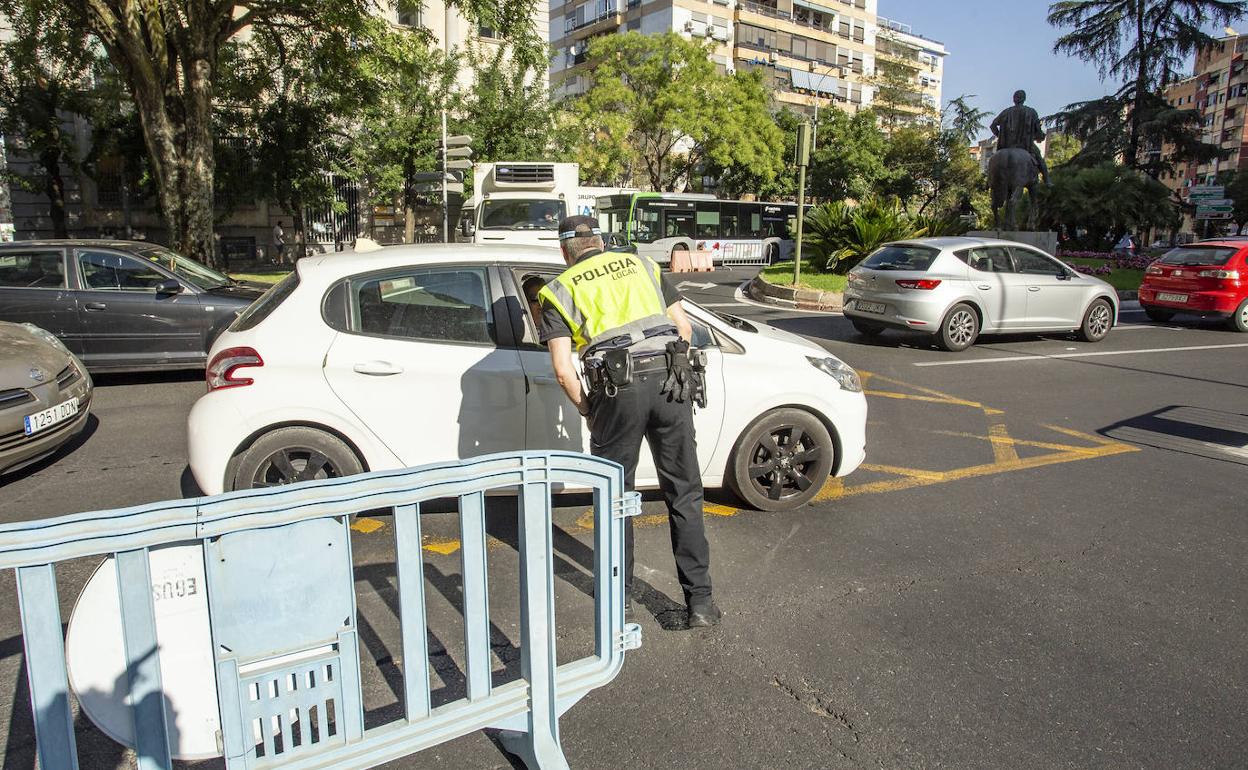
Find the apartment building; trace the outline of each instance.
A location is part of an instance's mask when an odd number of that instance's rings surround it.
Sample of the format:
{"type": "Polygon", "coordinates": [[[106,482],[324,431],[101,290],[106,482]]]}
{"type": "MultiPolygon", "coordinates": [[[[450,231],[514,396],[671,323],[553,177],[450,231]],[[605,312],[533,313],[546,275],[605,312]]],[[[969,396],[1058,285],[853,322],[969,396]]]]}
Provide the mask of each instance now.
{"type": "Polygon", "coordinates": [[[551,67],[552,92],[558,97],[584,93],[591,81],[586,55],[589,42],[597,36],[633,31],[651,35],[673,30],[688,37],[713,40],[712,60],[725,71],[758,70],[778,103],[803,112],[834,105],[853,111],[872,103],[877,23],[875,0],[550,0],[550,32],[555,54],[551,67]]]}
{"type": "MultiPolygon", "coordinates": [[[[1195,110],[1199,114],[1203,141],[1221,146],[1226,156],[1207,163],[1177,163],[1174,171],[1163,175],[1162,181],[1182,199],[1186,201],[1188,187],[1215,184],[1224,172],[1248,170],[1248,133],[1245,129],[1245,114],[1248,110],[1248,38],[1227,27],[1227,34],[1196,54],[1192,76],[1168,85],[1163,94],[1172,107],[1195,110]]],[[[1194,224],[1186,215],[1183,230],[1190,230],[1194,224]]],[[[1168,153],[1173,149],[1168,145],[1160,148],[1160,152],[1168,153]]]]}
{"type": "Polygon", "coordinates": [[[875,48],[877,64],[889,63],[908,80],[909,87],[902,92],[903,102],[897,107],[913,119],[929,118],[939,113],[942,106],[942,90],[944,58],[949,54],[943,43],[915,33],[910,25],[879,16],[875,48]]]}

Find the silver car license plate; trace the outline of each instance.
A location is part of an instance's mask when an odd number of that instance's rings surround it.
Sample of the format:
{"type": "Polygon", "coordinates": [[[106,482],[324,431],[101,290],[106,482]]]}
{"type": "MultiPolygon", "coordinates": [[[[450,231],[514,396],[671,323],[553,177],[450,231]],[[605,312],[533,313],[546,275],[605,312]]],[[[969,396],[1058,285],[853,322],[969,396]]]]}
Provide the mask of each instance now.
{"type": "Polygon", "coordinates": [[[1182,303],[1186,303],[1188,299],[1188,295],[1184,294],[1170,293],[1158,293],[1156,298],[1160,301],[1182,303]]]}
{"type": "Polygon", "coordinates": [[[51,427],[78,414],[79,410],[79,398],[74,397],[47,409],[26,416],[24,420],[26,435],[31,435],[51,427]]]}
{"type": "Polygon", "coordinates": [[[857,300],[855,303],[855,309],[862,312],[877,314],[883,314],[886,309],[886,305],[881,303],[865,302],[861,300],[857,300]]]}

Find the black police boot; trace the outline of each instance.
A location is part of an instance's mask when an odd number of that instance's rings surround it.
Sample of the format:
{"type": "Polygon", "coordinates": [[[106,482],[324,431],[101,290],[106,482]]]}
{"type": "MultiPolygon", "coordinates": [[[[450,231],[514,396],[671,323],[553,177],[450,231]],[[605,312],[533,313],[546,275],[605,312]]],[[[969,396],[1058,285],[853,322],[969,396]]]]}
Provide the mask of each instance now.
{"type": "Polygon", "coordinates": [[[688,611],[688,628],[708,627],[718,625],[722,616],[721,612],[713,600],[707,600],[690,605],[688,611]]]}

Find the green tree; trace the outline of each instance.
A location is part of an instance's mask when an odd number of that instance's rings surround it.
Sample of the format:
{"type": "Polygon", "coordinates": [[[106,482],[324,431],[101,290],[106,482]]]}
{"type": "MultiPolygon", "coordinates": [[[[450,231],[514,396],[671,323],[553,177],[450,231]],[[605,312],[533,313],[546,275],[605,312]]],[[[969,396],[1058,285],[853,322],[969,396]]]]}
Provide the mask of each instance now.
{"type": "Polygon", "coordinates": [[[915,83],[918,67],[917,61],[911,64],[908,60],[879,57],[876,64],[876,74],[871,82],[876,91],[872,101],[872,108],[886,131],[890,133],[901,126],[916,122],[931,122],[938,117],[933,110],[925,105],[915,83]]]}
{"type": "Polygon", "coordinates": [[[976,94],[964,94],[949,101],[941,120],[951,132],[965,144],[969,145],[975,142],[983,131],[985,122],[992,114],[988,111],[974,107],[968,100],[975,98],[976,94]]]}
{"type": "MultiPolygon", "coordinates": [[[[192,255],[212,260],[213,191],[215,166],[214,115],[223,51],[247,31],[265,24],[329,35],[340,33],[349,42],[344,54],[354,49],[352,35],[376,10],[369,0],[239,0],[206,4],[200,0],[67,0],[67,7],[85,16],[89,27],[126,83],[137,109],[161,211],[172,234],[175,247],[192,255]]],[[[454,0],[447,4],[459,9],[469,18],[527,41],[536,34],[527,30],[535,0],[454,0]]],[[[421,76],[407,84],[413,91],[436,86],[421,76]]]]}
{"type": "Polygon", "coordinates": [[[1059,167],[1069,162],[1078,155],[1082,148],[1082,143],[1075,137],[1062,133],[1052,133],[1049,138],[1046,150],[1046,162],[1051,169],[1059,167]]]}
{"type": "Polygon", "coordinates": [[[813,154],[808,176],[808,188],[813,197],[834,201],[849,199],[864,200],[888,172],[885,162],[887,140],[873,111],[865,110],[852,114],[839,109],[829,109],[821,112],[818,131],[818,146],[813,154]]]}
{"type": "Polygon", "coordinates": [[[575,131],[574,149],[587,179],[602,184],[616,184],[634,179],[647,183],[652,189],[670,191],[685,188],[689,176],[709,167],[739,167],[769,182],[783,167],[781,131],[767,113],[767,94],[758,76],[751,73],[721,74],[709,56],[710,44],[686,39],[679,34],[645,35],[636,32],[597,38],[590,44],[589,57],[594,66],[592,87],[568,106],[575,131]]]}
{"type": "Polygon", "coordinates": [[[1164,169],[1152,164],[1144,149],[1161,147],[1162,135],[1190,125],[1190,120],[1169,107],[1158,93],[1183,66],[1188,56],[1216,41],[1204,30],[1224,25],[1243,16],[1248,9],[1248,3],[1241,0],[1064,0],[1051,4],[1047,20],[1055,27],[1071,29],[1056,40],[1054,52],[1072,55],[1096,65],[1103,79],[1114,78],[1124,85],[1114,96],[1068,106],[1061,122],[1095,152],[1092,164],[1122,156],[1132,168],[1145,168],[1155,177],[1164,169]]]}
{"type": "Polygon", "coordinates": [[[1079,239],[1086,247],[1108,250],[1124,231],[1155,227],[1172,228],[1179,221],[1178,211],[1167,186],[1143,173],[1120,164],[1105,163],[1092,167],[1080,167],[1070,164],[1055,169],[1051,175],[1052,186],[1037,190],[1040,223],[1052,230],[1064,225],[1070,232],[1083,234],[1079,239]]]}
{"type": "Polygon", "coordinates": [[[414,213],[420,197],[417,191],[417,174],[436,172],[440,166],[441,121],[443,111],[454,112],[460,106],[460,95],[454,90],[460,62],[453,56],[447,56],[420,36],[403,32],[395,32],[385,36],[371,54],[361,59],[365,81],[371,83],[374,93],[364,106],[350,143],[350,165],[363,187],[363,198],[373,201],[400,201],[404,214],[406,239],[413,235],[414,213]],[[411,88],[412,82],[422,82],[423,88],[411,88]]]}
{"type": "Polygon", "coordinates": [[[791,200],[796,198],[798,172],[795,153],[798,126],[805,118],[790,109],[784,108],[774,114],[773,118],[783,138],[782,156],[784,167],[770,181],[746,165],[735,165],[723,168],[713,166],[709,172],[719,180],[720,189],[724,197],[737,199],[751,194],[762,200],[791,200]]]}
{"type": "Polygon", "coordinates": [[[898,128],[888,139],[884,159],[888,173],[880,177],[874,189],[883,196],[896,198],[907,209],[922,215],[932,214],[940,216],[952,211],[967,208],[971,197],[984,183],[978,163],[970,156],[969,149],[958,132],[933,125],[915,125],[898,128]]]}
{"type": "Polygon", "coordinates": [[[47,195],[54,235],[61,238],[68,237],[65,192],[62,164],[76,169],[80,160],[71,135],[63,131],[63,122],[76,114],[90,113],[90,102],[87,94],[94,57],[87,42],[82,20],[68,7],[54,0],[4,0],[0,5],[0,15],[6,16],[12,36],[0,44],[0,133],[14,141],[37,162],[39,172],[34,178],[10,177],[20,186],[47,195]]]}
{"type": "Polygon", "coordinates": [[[470,55],[469,59],[475,73],[475,79],[466,96],[462,109],[464,130],[473,136],[474,157],[481,161],[513,160],[526,161],[546,160],[550,157],[554,136],[555,110],[548,97],[545,65],[538,69],[517,61],[502,49],[488,56],[470,55]]]}

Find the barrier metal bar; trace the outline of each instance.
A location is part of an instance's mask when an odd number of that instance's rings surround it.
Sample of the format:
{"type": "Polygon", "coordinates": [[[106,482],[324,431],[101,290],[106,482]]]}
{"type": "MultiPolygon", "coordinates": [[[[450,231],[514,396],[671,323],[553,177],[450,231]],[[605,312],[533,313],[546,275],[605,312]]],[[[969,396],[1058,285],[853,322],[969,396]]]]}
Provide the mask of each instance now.
{"type": "Polygon", "coordinates": [[[16,572],[19,605],[31,703],[35,723],[37,750],[40,768],[77,768],[76,742],[68,694],[69,689],[64,659],[64,645],[54,567],[50,564],[18,568],[16,572]]]}
{"type": "Polygon", "coordinates": [[[624,492],[622,467],[606,460],[569,452],[506,454],[404,470],[0,526],[0,568],[16,568],[40,762],[45,770],[76,768],[53,562],[112,553],[117,559],[128,678],[141,769],[171,766],[165,722],[147,548],[199,540],[204,548],[222,733],[229,767],[306,769],[370,767],[490,726],[506,731],[506,743],[533,768],[567,768],[559,743],[558,717],[589,691],[612,680],[623,664],[624,652],[640,645],[640,627],[623,623],[623,519],[640,511],[639,496],[624,492]],[[363,732],[348,516],[377,508],[394,509],[404,668],[405,719],[363,732]],[[432,710],[430,702],[419,504],[444,496],[460,498],[468,693],[466,698],[432,710]],[[592,489],[594,495],[595,655],[556,667],[550,494],[553,484],[592,489]],[[484,492],[494,489],[519,487],[522,679],[491,688],[484,492]],[[277,584],[276,608],[261,631],[251,622],[256,589],[271,578],[277,584]],[[303,602],[298,595],[313,590],[306,581],[316,582],[318,601],[303,602]],[[329,546],[330,562],[319,563],[311,550],[329,546]],[[322,605],[337,607],[330,616],[316,617],[322,605]],[[325,707],[334,707],[334,721],[326,720],[325,707]]]}

